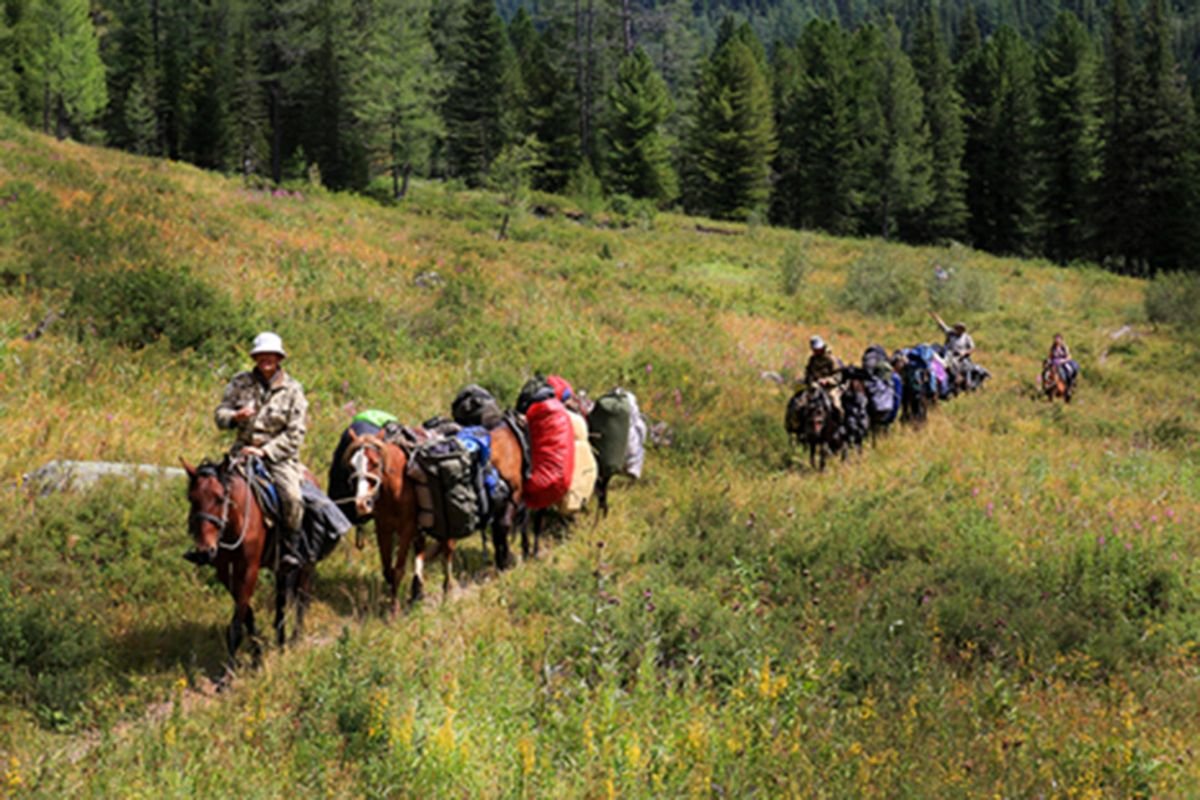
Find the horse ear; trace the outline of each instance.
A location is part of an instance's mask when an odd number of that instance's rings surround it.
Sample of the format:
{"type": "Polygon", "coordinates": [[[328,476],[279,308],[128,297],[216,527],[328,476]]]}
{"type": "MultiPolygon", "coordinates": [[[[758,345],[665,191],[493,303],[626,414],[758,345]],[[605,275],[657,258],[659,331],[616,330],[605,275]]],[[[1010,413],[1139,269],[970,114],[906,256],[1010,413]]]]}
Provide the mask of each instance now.
{"type": "Polygon", "coordinates": [[[196,470],[184,457],[180,456],[180,461],[183,467],[190,478],[195,478],[197,473],[196,474],[196,470]]]}

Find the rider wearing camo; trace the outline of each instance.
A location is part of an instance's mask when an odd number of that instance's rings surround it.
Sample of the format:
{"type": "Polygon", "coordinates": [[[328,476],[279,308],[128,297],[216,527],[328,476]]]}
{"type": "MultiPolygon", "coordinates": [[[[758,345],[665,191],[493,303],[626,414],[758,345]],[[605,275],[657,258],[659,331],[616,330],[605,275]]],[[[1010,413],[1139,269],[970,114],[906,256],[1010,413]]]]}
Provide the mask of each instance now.
{"type": "Polygon", "coordinates": [[[255,363],[254,369],[235,375],[226,388],[222,399],[215,412],[216,425],[222,429],[236,429],[236,440],[232,448],[233,454],[260,457],[280,493],[281,509],[280,529],[284,560],[296,564],[302,560],[298,551],[303,510],[300,485],[302,477],[300,454],[306,431],[308,404],[301,384],[283,370],[281,363],[286,356],[280,337],[269,331],[256,336],[250,354],[255,363]]]}

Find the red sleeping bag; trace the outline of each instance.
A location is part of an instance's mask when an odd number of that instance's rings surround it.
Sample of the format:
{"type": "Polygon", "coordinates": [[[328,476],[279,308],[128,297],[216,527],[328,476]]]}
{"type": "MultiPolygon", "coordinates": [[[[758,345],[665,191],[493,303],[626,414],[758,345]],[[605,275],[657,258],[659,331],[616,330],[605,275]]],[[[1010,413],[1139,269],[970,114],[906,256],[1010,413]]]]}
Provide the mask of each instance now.
{"type": "Polygon", "coordinates": [[[559,400],[552,398],[531,405],[526,413],[530,436],[532,469],[530,479],[525,483],[523,493],[526,506],[533,510],[549,507],[558,503],[569,490],[574,470],[574,437],[572,425],[566,409],[559,400]]]}

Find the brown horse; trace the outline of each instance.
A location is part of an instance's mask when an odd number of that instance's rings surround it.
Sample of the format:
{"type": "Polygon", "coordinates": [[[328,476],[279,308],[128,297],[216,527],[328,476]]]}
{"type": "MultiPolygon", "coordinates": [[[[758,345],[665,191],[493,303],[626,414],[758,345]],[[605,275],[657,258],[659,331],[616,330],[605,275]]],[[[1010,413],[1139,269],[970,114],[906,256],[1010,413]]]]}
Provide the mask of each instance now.
{"type": "Polygon", "coordinates": [[[282,568],[275,563],[278,550],[273,533],[278,527],[268,528],[264,515],[246,478],[245,459],[227,457],[219,466],[206,461],[195,467],[183,460],[189,481],[187,494],[190,505],[188,524],[196,549],[188,558],[200,564],[213,563],[220,580],[234,599],[234,613],[227,633],[228,671],[232,672],[243,637],[250,636],[255,665],[261,660],[261,654],[251,601],[261,568],[268,565],[275,573],[275,628],[278,645],[285,644],[285,610],[289,602],[298,599],[294,637],[302,630],[313,570],[311,563],[299,568],[282,568]]]}
{"type": "MultiPolygon", "coordinates": [[[[391,614],[396,614],[398,590],[406,569],[409,549],[414,552],[414,572],[410,600],[414,602],[423,598],[424,560],[442,556],[444,565],[443,598],[449,589],[455,540],[437,541],[427,545],[417,526],[416,494],[412,483],[405,475],[409,456],[399,445],[376,436],[360,436],[351,433],[352,439],[345,458],[354,476],[356,511],[361,516],[370,515],[374,518],[383,574],[389,585],[391,614]]],[[[517,436],[506,422],[491,429],[491,463],[509,487],[508,499],[501,508],[493,511],[491,523],[497,568],[511,567],[512,561],[508,542],[513,527],[519,523],[522,515],[523,451],[517,436]]]]}
{"type": "Polygon", "coordinates": [[[405,572],[410,547],[414,554],[414,574],[409,601],[415,602],[423,598],[425,558],[442,557],[444,566],[443,597],[448,595],[455,541],[427,543],[417,526],[417,504],[414,486],[406,475],[408,455],[400,445],[375,435],[352,434],[346,457],[354,477],[356,513],[361,517],[373,516],[383,573],[389,589],[389,611],[394,616],[398,610],[398,591],[405,572]]]}
{"type": "Polygon", "coordinates": [[[1041,376],[1041,388],[1050,402],[1057,398],[1062,398],[1067,403],[1071,403],[1072,385],[1066,376],[1064,365],[1060,362],[1049,360],[1044,361],[1041,376]]]}

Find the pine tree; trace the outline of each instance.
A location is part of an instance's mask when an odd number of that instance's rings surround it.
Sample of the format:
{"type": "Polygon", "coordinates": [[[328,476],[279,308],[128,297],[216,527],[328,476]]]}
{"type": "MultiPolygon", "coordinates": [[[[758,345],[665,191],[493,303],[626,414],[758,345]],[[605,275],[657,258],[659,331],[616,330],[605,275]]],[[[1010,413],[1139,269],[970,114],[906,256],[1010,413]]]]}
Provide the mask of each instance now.
{"type": "Polygon", "coordinates": [[[987,45],[991,82],[989,117],[989,158],[985,164],[990,190],[983,247],[993,252],[1023,254],[1033,252],[1036,244],[1036,208],[1037,175],[1034,161],[1033,134],[1036,121],[1036,96],[1033,80],[1033,55],[1029,46],[1011,27],[1001,27],[987,45]]]}
{"type": "Polygon", "coordinates": [[[688,149],[690,179],[685,204],[697,212],[718,218],[743,219],[764,209],[770,190],[770,166],[776,147],[770,92],[760,57],[761,45],[756,49],[757,39],[748,25],[744,25],[714,52],[704,70],[688,149]]]}
{"type": "Polygon", "coordinates": [[[159,73],[156,67],[156,50],[150,5],[142,0],[125,0],[113,4],[111,27],[104,39],[103,56],[107,70],[109,103],[104,125],[109,143],[142,154],[157,153],[159,146],[158,117],[159,73]]]}
{"type": "Polygon", "coordinates": [[[786,95],[789,105],[781,111],[780,176],[776,191],[788,193],[787,199],[776,200],[776,208],[785,202],[791,213],[783,222],[797,227],[818,228],[837,234],[853,233],[856,225],[857,186],[861,184],[859,153],[855,127],[856,87],[851,67],[849,37],[836,21],[816,19],[806,25],[797,48],[799,84],[786,95]]]}
{"type": "Polygon", "coordinates": [[[672,104],[665,83],[644,51],[638,48],[621,62],[616,83],[610,91],[608,114],[604,128],[604,138],[607,143],[605,181],[609,192],[654,200],[661,205],[668,204],[678,193],[678,181],[670,161],[671,157],[668,142],[663,132],[663,124],[672,111],[672,104]]]}
{"type": "Polygon", "coordinates": [[[5,13],[0,13],[0,114],[15,115],[19,113],[20,105],[17,88],[16,61],[16,38],[12,29],[9,25],[5,13]]]}
{"type": "Polygon", "coordinates": [[[30,90],[29,97],[37,98],[43,131],[48,133],[53,129],[58,138],[85,133],[89,125],[103,110],[107,102],[104,66],[100,58],[98,38],[91,19],[87,0],[31,0],[20,23],[23,29],[17,33],[22,42],[20,67],[30,90]]]}
{"type": "Polygon", "coordinates": [[[452,48],[453,74],[443,110],[447,134],[447,159],[452,174],[461,177],[474,187],[482,184],[492,161],[509,138],[511,132],[506,129],[506,117],[512,108],[514,60],[507,37],[492,0],[471,0],[465,9],[462,27],[452,48]]]}
{"type": "Polygon", "coordinates": [[[1033,57],[1029,47],[1012,28],[1002,26],[983,48],[965,53],[960,68],[960,83],[967,110],[967,140],[964,161],[968,177],[967,199],[970,215],[968,229],[973,245],[992,252],[1021,254],[1032,251],[1035,245],[1035,203],[1037,184],[1033,150],[1033,130],[1036,118],[1036,102],[1033,81],[1033,57]]]}
{"type": "Polygon", "coordinates": [[[520,128],[525,136],[534,136],[540,148],[540,162],[531,181],[536,188],[548,191],[562,191],[576,171],[582,158],[579,135],[578,97],[567,39],[567,26],[552,20],[539,33],[528,16],[519,13],[509,29],[518,61],[522,96],[520,107],[523,111],[520,128]]]}
{"type": "Polygon", "coordinates": [[[1200,194],[1196,184],[1199,177],[1195,110],[1184,78],[1178,68],[1172,50],[1172,33],[1163,0],[1149,0],[1143,11],[1143,59],[1146,90],[1139,98],[1138,152],[1141,160],[1142,194],[1145,205],[1145,228],[1150,234],[1143,240],[1145,249],[1137,254],[1152,270],[1188,267],[1199,269],[1194,255],[1200,242],[1200,194]]]}
{"type": "Polygon", "coordinates": [[[990,190],[987,182],[990,174],[986,168],[991,140],[990,116],[991,88],[987,55],[977,26],[973,7],[969,5],[957,41],[956,83],[963,102],[964,133],[963,168],[966,178],[964,199],[967,207],[967,235],[972,244],[981,247],[987,238],[987,206],[990,190]]]}
{"type": "Polygon", "coordinates": [[[773,168],[775,178],[771,192],[770,219],[775,224],[799,227],[801,223],[798,199],[804,191],[801,181],[802,154],[797,146],[801,133],[797,127],[796,112],[805,77],[804,62],[798,47],[779,45],[774,52],[772,85],[778,146],[773,168]]]}
{"type": "MultiPolygon", "coordinates": [[[[1106,67],[1106,90],[1104,130],[1103,168],[1099,198],[1102,254],[1107,258],[1136,262],[1145,251],[1142,226],[1147,220],[1141,199],[1140,146],[1138,110],[1139,98],[1146,90],[1144,72],[1139,59],[1133,19],[1126,0],[1115,0],[1110,10],[1106,67]]],[[[1139,271],[1143,268],[1135,263],[1126,263],[1125,271],[1139,271]]]]}
{"type": "Polygon", "coordinates": [[[1038,206],[1042,221],[1041,250],[1050,258],[1061,263],[1088,256],[1093,251],[1095,232],[1094,196],[1100,172],[1099,64],[1094,44],[1077,17],[1072,12],[1062,12],[1042,43],[1037,57],[1037,84],[1039,88],[1039,120],[1036,134],[1037,152],[1041,181],[1038,206]]]}
{"type": "Polygon", "coordinates": [[[154,87],[145,73],[135,81],[126,94],[122,109],[122,126],[126,141],[125,145],[131,152],[142,155],[155,154],[158,141],[157,119],[154,100],[154,87]]]}
{"type": "Polygon", "coordinates": [[[233,39],[231,50],[233,65],[233,80],[229,102],[230,140],[230,155],[237,168],[245,177],[265,171],[269,166],[269,127],[267,99],[262,76],[253,17],[248,8],[242,6],[232,23],[233,39]]]}
{"type": "Polygon", "coordinates": [[[962,238],[966,232],[967,209],[966,200],[966,174],[963,164],[966,137],[962,99],[955,85],[953,71],[935,15],[930,7],[922,16],[914,37],[912,59],[914,69],[923,91],[925,117],[929,127],[931,144],[932,196],[929,206],[912,231],[915,238],[926,241],[962,238]]]}
{"type": "Polygon", "coordinates": [[[431,0],[376,0],[364,48],[364,67],[356,77],[353,92],[353,112],[363,128],[365,142],[375,171],[382,165],[391,172],[393,198],[404,197],[413,168],[426,164],[434,139],[443,132],[436,105],[445,80],[430,37],[431,0]]]}
{"type": "Polygon", "coordinates": [[[871,25],[863,26],[856,35],[861,86],[858,107],[859,141],[865,144],[862,152],[865,182],[859,187],[861,230],[878,233],[885,239],[915,224],[922,217],[932,198],[930,169],[931,155],[922,94],[910,61],[902,49],[900,32],[894,20],[890,18],[882,31],[871,25]]]}
{"type": "Polygon", "coordinates": [[[223,169],[233,166],[234,158],[231,153],[228,111],[228,102],[233,76],[228,50],[230,37],[228,28],[229,8],[228,0],[221,0],[210,7],[201,9],[199,23],[192,32],[194,50],[185,81],[185,103],[183,107],[183,157],[192,163],[208,169],[223,169]]]}

